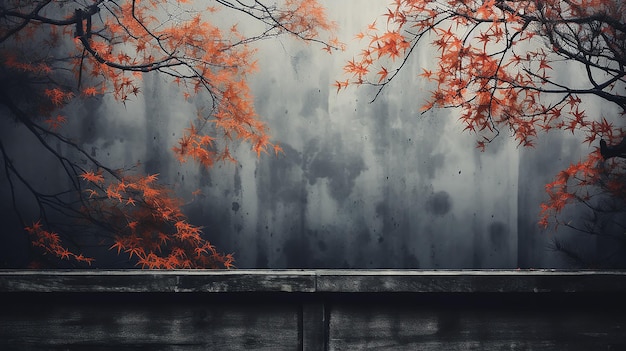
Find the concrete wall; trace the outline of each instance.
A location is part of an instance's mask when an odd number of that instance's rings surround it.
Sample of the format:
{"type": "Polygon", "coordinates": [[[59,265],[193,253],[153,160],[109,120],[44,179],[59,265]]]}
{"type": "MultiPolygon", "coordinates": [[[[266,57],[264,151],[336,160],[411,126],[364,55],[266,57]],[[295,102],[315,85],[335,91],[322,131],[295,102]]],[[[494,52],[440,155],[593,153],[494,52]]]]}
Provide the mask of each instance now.
{"type": "MultiPolygon", "coordinates": [[[[456,111],[444,109],[421,114],[419,110],[433,87],[416,77],[425,69],[432,69],[439,61],[432,47],[420,47],[406,64],[401,75],[371,104],[375,92],[365,87],[347,89],[338,94],[331,83],[347,78],[342,71],[346,61],[359,53],[363,45],[352,38],[386,10],[387,2],[363,5],[361,0],[325,1],[330,17],[340,25],[339,39],[350,45],[347,51],[328,55],[320,46],[303,44],[286,38],[259,42],[259,71],[250,81],[257,111],[270,130],[272,141],[281,144],[285,154],[256,157],[247,144],[233,145],[232,151],[240,163],[219,165],[207,171],[194,164],[181,165],[170,151],[205,101],[185,101],[176,86],[161,76],[145,74],[140,96],[123,105],[107,97],[90,99],[67,108],[71,119],[62,131],[111,169],[130,167],[140,161],[140,172],[159,173],[159,181],[172,186],[187,203],[185,210],[193,224],[204,227],[206,237],[224,252],[234,252],[238,268],[407,268],[414,269],[519,268],[571,268],[570,263],[549,248],[555,236],[565,241],[571,250],[585,249],[593,262],[596,238],[569,233],[565,227],[555,234],[537,227],[539,204],[548,198],[543,188],[560,170],[588,153],[595,145],[581,145],[579,139],[566,133],[542,135],[535,149],[519,148],[506,130],[482,153],[474,148],[476,136],[464,132],[456,111]],[[203,190],[201,196],[190,195],[197,189],[203,190]]],[[[63,169],[25,128],[18,127],[4,109],[0,111],[0,137],[17,169],[41,192],[66,191],[68,179],[63,169]]],[[[11,188],[4,172],[0,172],[0,267],[19,268],[26,260],[30,246],[14,213],[11,188]]],[[[27,223],[38,220],[39,209],[23,186],[17,189],[17,202],[27,223]]],[[[585,106],[588,115],[616,116],[616,111],[608,103],[585,106]]],[[[117,262],[97,261],[103,268],[120,268],[117,262]]],[[[572,218],[582,217],[583,206],[573,208],[572,218]]],[[[244,31],[256,25],[242,20],[238,28],[244,31]]],[[[576,79],[581,73],[567,72],[562,75],[576,79]]],[[[611,250],[600,251],[599,256],[610,254],[611,250]]]]}

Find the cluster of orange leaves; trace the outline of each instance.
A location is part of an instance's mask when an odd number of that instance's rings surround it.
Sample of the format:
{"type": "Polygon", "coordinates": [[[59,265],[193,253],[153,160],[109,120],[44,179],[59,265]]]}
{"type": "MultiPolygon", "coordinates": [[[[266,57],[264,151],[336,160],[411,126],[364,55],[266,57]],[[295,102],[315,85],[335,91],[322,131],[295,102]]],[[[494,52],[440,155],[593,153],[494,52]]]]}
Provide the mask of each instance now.
{"type": "MultiPolygon", "coordinates": [[[[279,146],[270,142],[267,128],[256,113],[247,80],[248,75],[256,71],[255,49],[249,47],[247,37],[239,32],[236,24],[226,30],[210,22],[209,16],[217,16],[218,8],[196,9],[185,1],[153,0],[126,1],[116,5],[98,0],[93,0],[100,8],[98,15],[92,17],[91,28],[84,28],[90,32],[77,37],[73,23],[60,28],[33,23],[14,35],[16,41],[37,40],[43,48],[59,42],[62,37],[74,37],[75,51],[67,54],[70,60],[55,60],[55,66],[46,62],[46,56],[37,57],[31,52],[23,53],[1,52],[8,67],[44,76],[68,69],[73,72],[80,88],[79,96],[88,97],[110,94],[123,104],[141,92],[141,78],[144,73],[156,71],[171,77],[185,99],[191,99],[202,93],[202,99],[212,100],[211,113],[194,122],[198,125],[188,131],[174,150],[179,160],[194,159],[207,166],[220,159],[230,159],[229,149],[220,147],[204,138],[208,134],[230,140],[236,139],[250,144],[253,151],[258,154],[271,149],[275,152],[282,151],[279,146]],[[192,139],[197,147],[187,147],[192,139]],[[65,68],[61,62],[70,62],[65,68]]],[[[279,32],[288,32],[307,40],[317,38],[321,31],[331,32],[337,25],[327,19],[324,8],[316,1],[302,0],[286,0],[274,15],[281,27],[279,32]]],[[[60,108],[77,95],[67,86],[55,86],[44,92],[52,106],[60,108]]],[[[58,130],[67,120],[66,116],[50,115],[45,120],[51,129],[58,130]]],[[[25,3],[13,1],[25,14],[37,7],[39,2],[25,3]]],[[[67,13],[67,19],[72,19],[75,14],[71,8],[67,13]]],[[[329,43],[339,45],[337,38],[331,38],[329,43]]]]}
{"type": "Polygon", "coordinates": [[[330,31],[336,28],[336,24],[327,19],[325,8],[316,1],[290,0],[286,0],[284,10],[282,10],[276,20],[288,31],[306,39],[313,39],[319,36],[320,30],[325,31],[330,31]]]}
{"type": "MultiPolygon", "coordinates": [[[[605,161],[598,147],[594,152],[590,153],[586,158],[578,162],[570,164],[565,170],[560,171],[552,182],[546,184],[545,189],[549,197],[541,206],[539,225],[545,228],[553,222],[556,229],[560,223],[558,216],[568,203],[583,202],[593,207],[593,200],[606,201],[606,196],[626,202],[626,183],[625,179],[626,167],[624,160],[616,157],[605,161]]],[[[626,136],[626,132],[618,138],[609,139],[609,141],[620,141],[626,136]]]]}
{"type": "Polygon", "coordinates": [[[158,269],[189,268],[233,268],[233,255],[219,253],[211,243],[202,237],[202,229],[189,223],[181,210],[181,200],[174,197],[169,188],[158,184],[156,175],[125,177],[120,179],[114,178],[108,181],[101,172],[87,171],[80,176],[89,186],[85,191],[88,195],[88,205],[82,208],[86,215],[108,223],[117,232],[111,248],[119,254],[126,253],[131,260],[135,259],[137,264],[143,268],[158,269]]]}
{"type": "MultiPolygon", "coordinates": [[[[213,15],[219,10],[211,7],[203,11],[185,7],[182,0],[169,5],[172,12],[167,22],[155,15],[169,1],[163,0],[125,1],[118,6],[106,7],[110,13],[100,22],[93,21],[91,32],[99,34],[74,38],[76,52],[67,53],[69,65],[62,67],[58,59],[54,65],[45,62],[46,57],[37,58],[31,53],[1,52],[7,67],[42,76],[58,73],[60,69],[72,71],[81,88],[77,95],[67,86],[54,86],[45,90],[44,94],[50,107],[43,111],[44,120],[52,130],[57,130],[68,121],[66,116],[51,114],[77,96],[88,97],[110,94],[124,104],[141,93],[142,76],[147,72],[158,72],[171,77],[185,99],[191,99],[202,94],[202,99],[212,101],[211,113],[193,122],[201,126],[189,131],[175,150],[177,157],[182,161],[192,157],[208,167],[219,159],[230,159],[228,147],[220,150],[216,144],[207,145],[205,137],[207,133],[229,140],[236,139],[250,144],[255,154],[266,152],[268,148],[278,152],[280,147],[270,142],[267,128],[256,113],[247,80],[248,76],[256,71],[255,50],[246,45],[246,37],[238,31],[236,25],[224,30],[207,20],[206,14],[213,15]],[[186,148],[185,143],[194,138],[206,151],[202,157],[198,154],[199,148],[186,148]]],[[[328,30],[333,26],[326,18],[322,8],[313,1],[287,1],[286,10],[281,11],[280,19],[285,21],[285,29],[296,31],[306,39],[318,35],[318,29],[328,30]]],[[[61,28],[32,25],[28,27],[28,38],[40,41],[39,45],[59,41],[59,36],[73,37],[75,33],[72,24],[61,28]]],[[[25,14],[31,8],[23,5],[25,14]]],[[[68,16],[72,16],[74,11],[69,11],[68,16]]]]}
{"type": "MultiPolygon", "coordinates": [[[[220,160],[235,161],[229,150],[229,143],[236,140],[248,143],[257,155],[270,150],[281,152],[281,147],[270,142],[267,128],[255,111],[247,77],[257,70],[254,49],[248,44],[264,37],[247,37],[234,25],[226,29],[214,22],[218,8],[197,9],[185,0],[138,0],[115,2],[92,0],[85,3],[67,4],[63,1],[35,1],[6,0],[11,12],[25,15],[0,26],[0,37],[11,32],[13,47],[0,47],[0,59],[8,68],[26,73],[36,80],[47,82],[41,93],[40,114],[51,132],[59,133],[62,126],[75,117],[62,115],[63,108],[75,99],[108,95],[125,104],[141,92],[142,77],[150,71],[172,79],[179,89],[183,98],[197,104],[208,104],[211,112],[205,115],[198,115],[172,150],[181,162],[191,159],[207,167],[220,160]],[[34,19],[24,27],[17,26],[26,17],[34,19]],[[87,12],[90,19],[78,17],[87,12]]],[[[190,225],[181,210],[181,204],[166,187],[157,185],[155,176],[131,176],[116,174],[105,180],[103,173],[86,171],[80,176],[88,185],[82,197],[84,217],[108,224],[117,235],[110,249],[126,254],[143,268],[229,268],[233,266],[233,255],[223,255],[202,237],[200,228],[190,225]]],[[[302,39],[314,41],[321,31],[329,31],[334,27],[317,1],[305,0],[285,0],[280,8],[276,5],[267,8],[268,14],[278,22],[277,34],[288,32],[302,39]]],[[[93,259],[72,253],[62,245],[59,235],[45,230],[39,221],[26,229],[33,236],[35,245],[62,259],[91,263],[93,259]]],[[[338,44],[335,38],[330,43],[338,44]]]]}
{"type": "MultiPolygon", "coordinates": [[[[210,114],[198,117],[197,126],[190,127],[173,150],[182,163],[191,158],[208,167],[218,160],[232,160],[227,142],[235,139],[250,144],[253,151],[259,154],[270,148],[276,152],[280,151],[280,147],[270,142],[266,125],[261,121],[254,108],[247,77],[258,69],[254,57],[256,50],[245,44],[247,38],[239,32],[236,25],[224,30],[207,20],[205,13],[215,16],[218,9],[210,7],[204,11],[185,10],[175,11],[170,16],[177,19],[165,25],[160,19],[150,14],[162,4],[163,0],[127,2],[112,11],[114,15],[107,18],[103,24],[110,40],[106,41],[91,40],[90,44],[103,59],[116,65],[138,67],[130,71],[118,70],[108,65],[103,65],[95,58],[89,57],[92,77],[101,77],[112,85],[115,96],[123,101],[140,91],[132,77],[137,77],[140,71],[157,70],[173,77],[173,82],[179,87],[184,98],[191,99],[204,91],[213,102],[210,114]],[[216,136],[225,142],[221,148],[213,142],[216,136]]],[[[287,30],[294,31],[308,39],[318,35],[318,29],[328,30],[331,26],[320,6],[314,1],[296,1],[288,0],[278,18],[287,30]]],[[[77,59],[74,66],[76,72],[80,63],[77,59]]],[[[96,93],[92,87],[88,90],[83,93],[96,93]]]]}
{"type": "Polygon", "coordinates": [[[50,254],[63,260],[74,261],[90,265],[95,260],[90,257],[86,257],[82,254],[76,254],[63,245],[59,234],[44,229],[40,221],[38,221],[25,228],[28,234],[31,235],[32,245],[43,250],[44,254],[50,254]]]}
{"type": "MultiPolygon", "coordinates": [[[[67,117],[60,114],[53,115],[55,110],[64,106],[74,98],[75,94],[71,91],[57,87],[44,88],[42,92],[43,101],[39,103],[38,112],[44,117],[43,120],[51,130],[56,131],[60,129],[67,121],[67,117]]],[[[48,64],[42,61],[32,60],[20,60],[15,52],[4,52],[0,51],[0,59],[6,67],[19,71],[39,76],[46,76],[52,74],[52,67],[48,64]]]]}
{"type": "MultiPolygon", "coordinates": [[[[383,26],[375,21],[354,38],[367,43],[359,56],[347,62],[344,69],[349,78],[334,84],[338,92],[350,85],[370,85],[382,88],[401,70],[413,48],[428,39],[438,54],[435,67],[424,68],[421,76],[435,86],[421,111],[439,107],[460,109],[460,119],[466,130],[478,135],[477,147],[482,150],[506,127],[521,146],[532,146],[539,131],[561,130],[584,132],[587,144],[601,137],[611,143],[618,143],[626,133],[625,129],[603,118],[599,121],[587,115],[581,106],[581,96],[573,92],[553,96],[547,93],[552,87],[550,74],[556,61],[562,61],[551,48],[546,48],[536,26],[528,24],[524,15],[542,12],[543,16],[556,22],[579,17],[583,18],[597,14],[616,17],[614,22],[624,21],[616,7],[620,1],[610,0],[535,1],[455,0],[446,2],[423,0],[395,0],[384,16],[383,26]]],[[[602,163],[597,149],[588,158],[560,173],[555,181],[546,187],[551,199],[542,205],[541,224],[547,226],[547,218],[561,211],[565,203],[582,198],[575,192],[589,185],[598,185],[597,179],[600,172],[614,174],[614,181],[605,184],[614,196],[625,198],[623,190],[625,170],[621,161],[602,163]]],[[[603,28],[607,37],[614,35],[609,28],[603,28]]],[[[572,22],[570,30],[581,25],[572,22]]],[[[620,89],[609,85],[608,89],[620,89]]]]}

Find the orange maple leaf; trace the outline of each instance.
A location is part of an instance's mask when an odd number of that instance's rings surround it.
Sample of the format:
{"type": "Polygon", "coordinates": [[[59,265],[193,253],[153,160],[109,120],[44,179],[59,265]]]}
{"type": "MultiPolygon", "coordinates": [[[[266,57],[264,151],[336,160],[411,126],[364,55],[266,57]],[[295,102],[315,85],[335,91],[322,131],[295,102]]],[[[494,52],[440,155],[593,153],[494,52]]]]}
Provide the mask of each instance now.
{"type": "Polygon", "coordinates": [[[540,69],[551,69],[553,68],[549,65],[548,64],[546,58],[540,60],[539,70],[540,69]]]}
{"type": "Polygon", "coordinates": [[[370,24],[368,26],[368,30],[375,31],[377,30],[376,24],[376,20],[375,20],[370,24]]]}
{"type": "Polygon", "coordinates": [[[95,96],[98,94],[98,90],[94,87],[88,87],[84,89],[83,88],[82,94],[86,96],[95,96]]]}
{"type": "Polygon", "coordinates": [[[67,118],[66,117],[61,115],[57,115],[57,116],[53,118],[51,117],[46,119],[45,122],[50,126],[51,130],[55,131],[61,128],[61,126],[67,122],[67,118]]]}
{"type": "Polygon", "coordinates": [[[104,178],[101,173],[102,172],[95,173],[91,171],[87,172],[82,172],[84,173],[80,175],[82,179],[91,182],[95,184],[101,184],[105,182],[104,178]]]}
{"type": "Polygon", "coordinates": [[[380,71],[376,74],[380,75],[380,77],[378,81],[379,83],[384,80],[385,80],[388,74],[388,72],[386,68],[384,67],[382,67],[380,71]]]}
{"type": "Polygon", "coordinates": [[[115,242],[109,249],[117,248],[117,253],[118,255],[122,252],[121,251],[125,249],[125,247],[124,243],[120,240],[116,240],[115,242]]]}

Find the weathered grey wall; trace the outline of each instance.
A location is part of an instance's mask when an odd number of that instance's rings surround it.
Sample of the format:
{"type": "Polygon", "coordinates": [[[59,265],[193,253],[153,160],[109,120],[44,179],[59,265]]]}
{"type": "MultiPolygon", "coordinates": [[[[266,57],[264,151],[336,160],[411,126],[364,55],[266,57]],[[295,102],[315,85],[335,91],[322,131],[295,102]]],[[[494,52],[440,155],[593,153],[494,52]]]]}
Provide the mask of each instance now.
{"type": "MultiPolygon", "coordinates": [[[[284,148],[284,155],[255,157],[244,144],[234,150],[240,163],[219,165],[207,172],[192,164],[180,165],[169,151],[195,114],[195,104],[186,102],[177,95],[174,86],[147,74],[141,96],[123,106],[107,98],[76,107],[79,118],[68,132],[112,169],[142,162],[142,171],[160,174],[160,180],[171,185],[191,202],[184,208],[194,224],[204,226],[207,237],[222,250],[235,253],[239,268],[467,268],[568,267],[569,262],[549,249],[552,234],[536,227],[539,205],[545,198],[544,186],[557,172],[589,151],[566,136],[554,135],[531,150],[519,150],[505,132],[482,153],[474,148],[474,136],[464,133],[453,110],[438,110],[422,115],[418,111],[430,88],[416,79],[422,67],[437,63],[427,50],[416,53],[402,75],[373,103],[371,90],[354,88],[337,93],[330,85],[342,76],[342,66],[356,51],[352,37],[385,10],[382,6],[363,7],[360,0],[328,2],[331,16],[341,25],[340,39],[350,44],[348,52],[328,55],[317,46],[296,43],[286,38],[260,43],[259,61],[260,73],[252,78],[252,90],[259,113],[268,124],[273,140],[284,148]],[[200,188],[204,194],[191,201],[191,192],[200,188]]],[[[50,172],[44,154],[7,121],[0,134],[24,155],[17,162],[42,188],[59,182],[61,173],[50,172]]],[[[0,171],[2,223],[6,223],[2,247],[24,247],[25,241],[10,234],[17,232],[5,179],[0,171]]],[[[5,262],[15,262],[16,249],[1,251],[5,262]]],[[[573,246],[588,247],[588,239],[575,237],[573,246]]]]}

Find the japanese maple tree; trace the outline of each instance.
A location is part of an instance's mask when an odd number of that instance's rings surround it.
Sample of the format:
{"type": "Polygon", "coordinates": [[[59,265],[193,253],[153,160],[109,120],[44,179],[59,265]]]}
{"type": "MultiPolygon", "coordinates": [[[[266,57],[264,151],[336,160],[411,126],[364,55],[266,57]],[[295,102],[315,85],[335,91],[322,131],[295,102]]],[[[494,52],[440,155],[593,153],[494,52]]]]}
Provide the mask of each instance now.
{"type": "Polygon", "coordinates": [[[179,99],[195,101],[200,107],[198,116],[189,116],[189,126],[172,150],[181,163],[192,159],[206,168],[219,161],[234,160],[228,148],[235,142],[248,143],[255,154],[280,152],[280,147],[270,141],[267,128],[255,111],[247,78],[257,69],[254,43],[284,34],[301,40],[319,43],[329,50],[338,47],[338,42],[330,37],[319,39],[321,34],[330,34],[334,25],[327,19],[323,8],[314,0],[287,0],[277,2],[216,0],[209,2],[182,0],[5,0],[0,5],[0,109],[3,119],[14,121],[13,128],[26,128],[53,158],[68,180],[69,188],[53,191],[39,187],[27,178],[4,141],[0,140],[4,176],[9,187],[16,214],[29,235],[40,261],[46,258],[50,265],[64,259],[76,266],[96,265],[97,257],[82,255],[79,238],[91,232],[108,233],[103,243],[113,252],[144,268],[228,268],[233,266],[233,255],[220,253],[196,225],[189,223],[181,208],[182,200],[167,186],[159,183],[156,174],[142,174],[141,165],[116,165],[106,164],[84,149],[81,141],[67,136],[64,129],[84,116],[70,114],[69,106],[94,97],[111,96],[122,105],[141,93],[142,78],[148,74],[156,74],[169,79],[180,91],[179,99]],[[23,188],[34,200],[38,213],[37,218],[30,218],[17,205],[21,193],[17,188],[23,188]],[[242,17],[260,24],[261,32],[241,33],[235,20],[242,17]],[[71,152],[60,151],[59,144],[71,152]]]}
{"type": "Polygon", "coordinates": [[[626,132],[624,120],[626,107],[626,4],[620,0],[397,0],[388,7],[388,11],[355,37],[365,46],[360,54],[346,64],[345,69],[348,79],[334,83],[338,92],[350,85],[369,85],[376,89],[374,100],[400,73],[417,50],[432,47],[438,55],[432,66],[425,66],[420,75],[434,88],[421,109],[446,108],[457,109],[464,128],[477,136],[477,147],[483,149],[502,132],[510,133],[521,146],[531,147],[539,135],[561,131],[577,136],[590,149],[587,158],[575,160],[545,187],[549,197],[540,210],[540,223],[543,227],[564,225],[589,234],[612,236],[622,248],[626,243],[626,223],[619,219],[626,211],[626,132]],[[560,217],[566,205],[578,203],[591,209],[595,216],[609,217],[610,229],[596,220],[583,224],[560,217]],[[585,112],[585,105],[602,103],[614,106],[615,113],[600,115],[585,112]],[[562,72],[577,72],[575,79],[562,72]]]}

